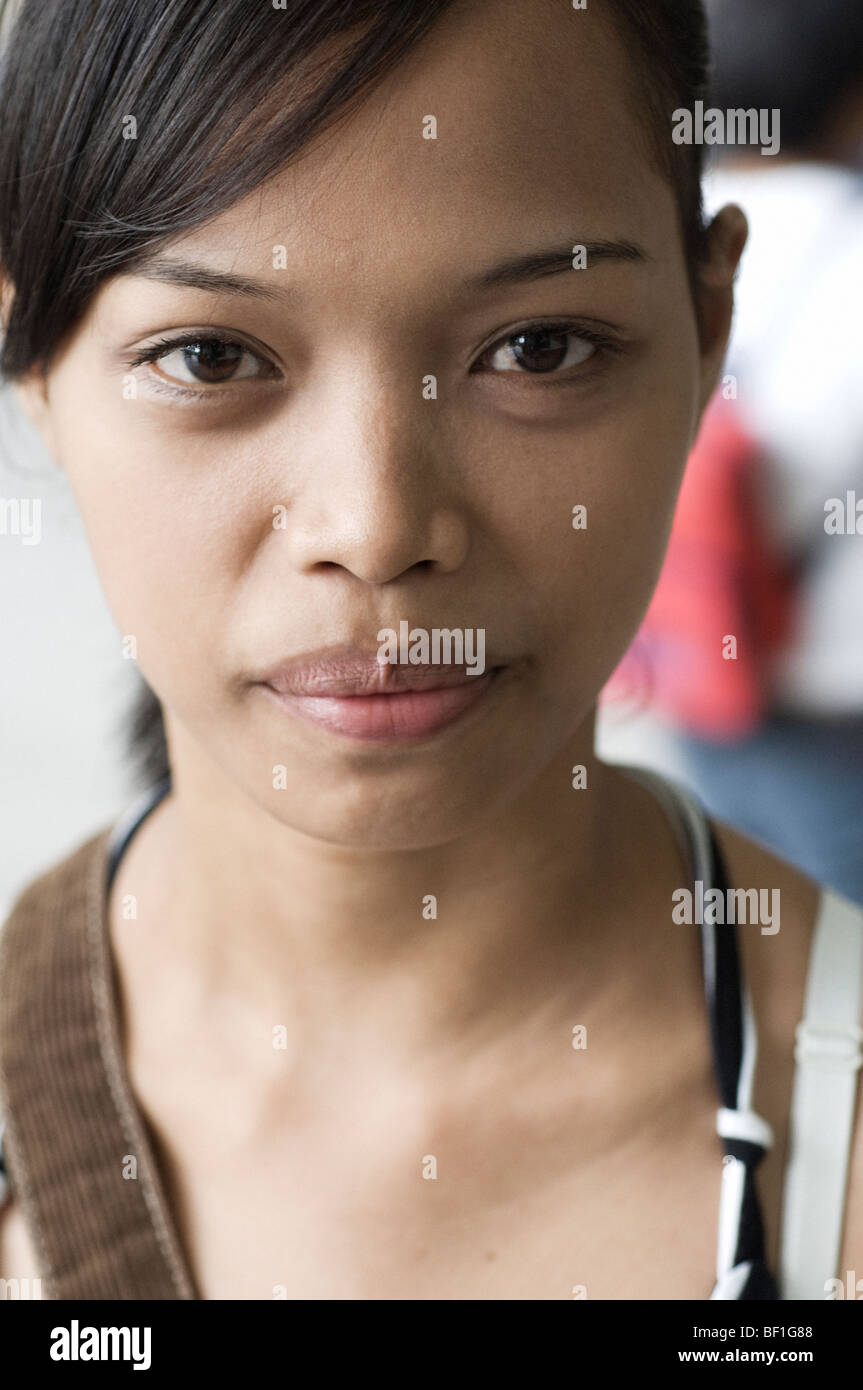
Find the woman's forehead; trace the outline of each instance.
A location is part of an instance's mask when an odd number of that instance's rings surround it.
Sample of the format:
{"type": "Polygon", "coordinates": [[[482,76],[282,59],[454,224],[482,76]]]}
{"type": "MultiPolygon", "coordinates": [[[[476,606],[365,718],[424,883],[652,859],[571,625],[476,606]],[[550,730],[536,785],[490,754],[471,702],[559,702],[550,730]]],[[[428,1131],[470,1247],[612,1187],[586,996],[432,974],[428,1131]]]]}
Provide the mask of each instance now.
{"type": "Polygon", "coordinates": [[[270,260],[272,247],[284,244],[296,268],[350,266],[366,257],[441,255],[452,247],[462,264],[464,243],[476,245],[478,265],[483,247],[526,242],[556,226],[567,238],[634,240],[656,223],[659,236],[675,226],[674,196],[653,161],[636,106],[635,86],[624,52],[606,18],[538,0],[523,6],[508,0],[500,5],[457,4],[349,116],[317,135],[293,162],[212,221],[169,243],[172,253],[193,260],[199,251],[253,265],[270,260]]]}

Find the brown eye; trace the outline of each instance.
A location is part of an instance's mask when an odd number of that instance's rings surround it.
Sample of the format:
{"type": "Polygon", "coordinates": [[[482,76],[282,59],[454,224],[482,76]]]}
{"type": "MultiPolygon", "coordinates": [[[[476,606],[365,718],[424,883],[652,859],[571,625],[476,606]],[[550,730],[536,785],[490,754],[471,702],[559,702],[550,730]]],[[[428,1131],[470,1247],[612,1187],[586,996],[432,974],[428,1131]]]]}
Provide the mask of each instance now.
{"type": "Polygon", "coordinates": [[[231,340],[202,337],[164,343],[146,351],[139,360],[158,365],[158,374],[177,384],[193,384],[215,385],[251,377],[260,377],[268,374],[268,363],[241,343],[231,340]]]}
{"type": "Polygon", "coordinates": [[[210,340],[205,340],[198,343],[188,344],[181,350],[184,363],[195,379],[206,383],[223,381],[231,378],[246,351],[237,343],[210,340]]]}
{"type": "Polygon", "coordinates": [[[580,338],[574,330],[538,327],[525,330],[509,338],[499,347],[493,349],[488,362],[492,371],[519,371],[534,374],[546,374],[557,371],[564,367],[576,366],[590,358],[596,351],[595,345],[584,338],[580,338]]]}

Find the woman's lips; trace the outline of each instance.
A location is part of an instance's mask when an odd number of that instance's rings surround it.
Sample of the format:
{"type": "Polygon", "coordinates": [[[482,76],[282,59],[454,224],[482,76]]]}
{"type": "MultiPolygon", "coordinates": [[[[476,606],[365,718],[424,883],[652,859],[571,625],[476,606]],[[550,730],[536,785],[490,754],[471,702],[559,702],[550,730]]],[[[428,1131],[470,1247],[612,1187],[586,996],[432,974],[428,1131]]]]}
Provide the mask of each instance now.
{"type": "Polygon", "coordinates": [[[482,698],[497,674],[496,670],[466,680],[461,684],[425,690],[405,691],[389,694],[342,696],[300,696],[273,692],[280,703],[298,716],[353,738],[380,741],[397,741],[426,736],[448,725],[464,710],[482,698]]]}
{"type": "Polygon", "coordinates": [[[289,713],[354,739],[384,742],[397,742],[425,737],[451,724],[460,714],[476,704],[494,684],[502,668],[492,668],[481,674],[468,674],[466,668],[379,664],[374,656],[341,653],[323,660],[289,663],[260,684],[289,713]]]}

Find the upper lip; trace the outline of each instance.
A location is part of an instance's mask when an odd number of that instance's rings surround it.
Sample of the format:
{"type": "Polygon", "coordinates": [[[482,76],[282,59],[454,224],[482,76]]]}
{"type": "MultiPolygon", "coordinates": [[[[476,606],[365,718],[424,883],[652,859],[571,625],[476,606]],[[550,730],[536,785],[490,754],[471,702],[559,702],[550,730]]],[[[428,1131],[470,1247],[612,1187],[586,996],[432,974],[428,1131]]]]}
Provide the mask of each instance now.
{"type": "MultiPolygon", "coordinates": [[[[392,694],[404,691],[449,687],[478,679],[478,675],[470,675],[466,664],[435,665],[378,663],[376,652],[357,648],[338,647],[309,652],[285,661],[262,678],[262,682],[282,694],[333,697],[392,694]]],[[[484,673],[492,669],[493,663],[485,663],[484,673]]]]}

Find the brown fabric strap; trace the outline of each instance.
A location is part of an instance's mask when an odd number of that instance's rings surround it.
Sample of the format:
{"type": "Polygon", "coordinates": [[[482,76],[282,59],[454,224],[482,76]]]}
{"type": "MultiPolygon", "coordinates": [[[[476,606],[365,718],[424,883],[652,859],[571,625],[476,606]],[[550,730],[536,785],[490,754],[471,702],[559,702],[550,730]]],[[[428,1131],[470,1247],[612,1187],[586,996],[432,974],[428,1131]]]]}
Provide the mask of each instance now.
{"type": "Polygon", "coordinates": [[[0,933],[0,1113],[5,1119],[4,1151],[13,1201],[19,1204],[41,1267],[44,1292],[51,1299],[193,1299],[198,1297],[170,1217],[145,1121],[134,1101],[124,1063],[120,1038],[118,997],[107,924],[106,866],[109,831],[102,831],[31,885],[18,901],[0,933]]]}

